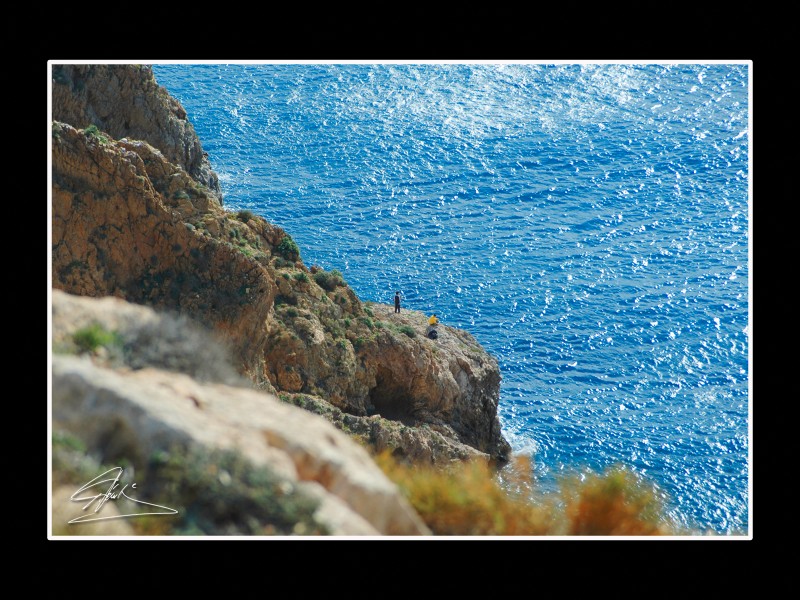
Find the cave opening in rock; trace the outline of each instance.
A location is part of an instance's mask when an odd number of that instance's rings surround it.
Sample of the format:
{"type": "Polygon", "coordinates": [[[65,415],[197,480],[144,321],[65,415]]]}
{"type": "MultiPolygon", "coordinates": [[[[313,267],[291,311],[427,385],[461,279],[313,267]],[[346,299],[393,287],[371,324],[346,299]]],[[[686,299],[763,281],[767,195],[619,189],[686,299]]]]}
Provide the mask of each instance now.
{"type": "Polygon", "coordinates": [[[376,386],[370,390],[370,402],[374,408],[374,412],[387,419],[399,421],[407,425],[413,425],[415,421],[413,410],[413,402],[406,388],[398,384],[390,371],[381,368],[376,375],[376,386]]]}

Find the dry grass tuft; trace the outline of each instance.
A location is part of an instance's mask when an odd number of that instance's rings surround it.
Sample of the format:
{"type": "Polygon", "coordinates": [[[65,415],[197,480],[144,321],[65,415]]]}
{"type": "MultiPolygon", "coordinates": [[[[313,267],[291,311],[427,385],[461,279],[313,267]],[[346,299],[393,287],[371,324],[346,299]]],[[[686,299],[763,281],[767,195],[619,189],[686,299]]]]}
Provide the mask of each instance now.
{"type": "Polygon", "coordinates": [[[502,481],[491,467],[482,461],[456,463],[447,468],[399,463],[385,452],[375,457],[376,462],[399,487],[435,535],[450,536],[647,536],[676,534],[667,524],[663,506],[653,487],[622,467],[611,467],[603,473],[563,478],[559,493],[541,494],[536,491],[529,457],[516,457],[504,471],[502,481]]]}
{"type": "Polygon", "coordinates": [[[375,458],[379,465],[400,488],[435,535],[454,536],[510,536],[519,535],[536,536],[549,534],[552,527],[552,508],[531,503],[523,493],[508,492],[501,487],[491,467],[480,461],[457,463],[445,469],[438,467],[400,464],[394,461],[388,453],[383,453],[375,458]]]}
{"type": "Polygon", "coordinates": [[[642,536],[667,535],[671,533],[665,522],[662,502],[651,486],[631,472],[622,467],[610,467],[602,475],[592,474],[580,481],[576,478],[565,480],[562,484],[562,494],[565,498],[565,515],[568,522],[568,535],[585,536],[642,536]]]}

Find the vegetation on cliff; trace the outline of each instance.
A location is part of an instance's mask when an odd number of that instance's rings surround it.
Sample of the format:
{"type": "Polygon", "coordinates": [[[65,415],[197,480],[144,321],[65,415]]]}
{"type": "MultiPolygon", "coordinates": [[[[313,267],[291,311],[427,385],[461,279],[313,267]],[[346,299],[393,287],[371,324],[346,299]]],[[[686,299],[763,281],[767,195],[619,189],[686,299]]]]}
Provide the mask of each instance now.
{"type": "MultiPolygon", "coordinates": [[[[320,502],[283,480],[267,467],[254,465],[235,450],[210,450],[198,447],[188,450],[177,448],[153,453],[144,468],[136,472],[137,480],[147,482],[137,492],[128,492],[138,500],[166,505],[177,512],[173,515],[151,515],[129,519],[130,535],[158,536],[229,535],[326,535],[331,532],[313,516],[320,502]]],[[[55,431],[53,437],[53,485],[73,491],[100,475],[120,466],[131,468],[127,463],[102,464],[88,453],[85,443],[79,438],[63,431],[55,431]]],[[[54,524],[54,534],[59,535],[80,535],[86,528],[80,524],[69,526],[65,519],[58,519],[54,524]]],[[[62,502],[58,508],[63,509],[66,503],[62,502]]],[[[101,516],[109,516],[106,510],[101,516]]]]}

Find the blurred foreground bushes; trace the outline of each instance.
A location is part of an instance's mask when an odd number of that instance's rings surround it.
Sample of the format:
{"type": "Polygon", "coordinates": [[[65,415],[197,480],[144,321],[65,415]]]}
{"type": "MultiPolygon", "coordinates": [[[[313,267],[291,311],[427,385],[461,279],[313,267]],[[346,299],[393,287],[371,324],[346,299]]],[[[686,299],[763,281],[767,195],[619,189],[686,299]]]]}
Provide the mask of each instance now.
{"type": "Polygon", "coordinates": [[[654,486],[623,467],[614,466],[599,474],[586,474],[562,478],[559,492],[546,494],[537,492],[531,477],[531,465],[528,457],[516,457],[500,480],[493,468],[482,462],[456,463],[447,468],[412,465],[398,462],[385,452],[374,458],[391,480],[395,481],[434,534],[445,536],[661,536],[692,535],[691,531],[679,531],[669,520],[662,500],[654,486]]]}

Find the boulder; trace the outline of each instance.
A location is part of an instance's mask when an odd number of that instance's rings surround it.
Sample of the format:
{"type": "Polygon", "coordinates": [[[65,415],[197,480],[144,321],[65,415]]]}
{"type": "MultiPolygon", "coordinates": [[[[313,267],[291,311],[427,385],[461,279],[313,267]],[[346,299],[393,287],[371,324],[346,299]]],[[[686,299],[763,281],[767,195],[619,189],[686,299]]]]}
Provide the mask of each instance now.
{"type": "MultiPolygon", "coordinates": [[[[322,418],[281,402],[267,392],[215,383],[201,384],[186,375],[152,368],[114,370],[97,365],[87,356],[54,355],[52,376],[52,417],[54,430],[66,432],[80,439],[88,450],[106,464],[123,461],[138,471],[147,472],[148,462],[159,454],[201,449],[236,451],[254,466],[266,467],[282,481],[305,485],[305,493],[320,502],[315,516],[334,533],[342,535],[427,535],[429,531],[395,486],[374,463],[365,450],[322,418]]],[[[139,481],[139,488],[146,489],[148,481],[139,481]]],[[[162,499],[165,504],[178,499],[162,499]]]]}

